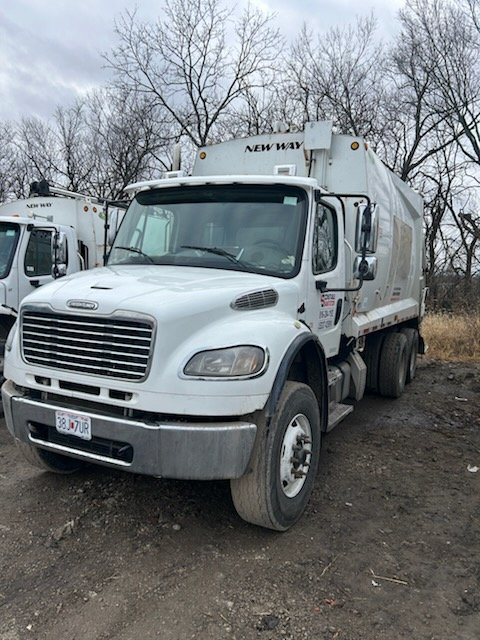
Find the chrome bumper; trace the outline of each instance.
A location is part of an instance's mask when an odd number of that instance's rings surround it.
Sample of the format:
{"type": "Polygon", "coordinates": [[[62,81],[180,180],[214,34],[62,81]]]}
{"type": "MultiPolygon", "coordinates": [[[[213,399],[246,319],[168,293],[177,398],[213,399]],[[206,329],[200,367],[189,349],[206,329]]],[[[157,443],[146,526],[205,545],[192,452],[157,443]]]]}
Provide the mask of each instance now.
{"type": "Polygon", "coordinates": [[[198,479],[205,480],[238,478],[244,474],[250,458],[256,434],[256,425],[249,422],[167,422],[149,423],[104,415],[82,410],[77,412],[90,417],[93,440],[90,445],[75,436],[68,436],[55,440],[55,410],[77,411],[62,406],[31,399],[21,394],[10,380],[2,385],[2,397],[7,428],[15,438],[41,448],[100,465],[153,476],[181,479],[198,479]],[[104,445],[101,453],[84,449],[94,446],[96,442],[117,443],[131,448],[127,461],[106,455],[104,445]],[[53,433],[53,442],[43,434],[53,433]]]}

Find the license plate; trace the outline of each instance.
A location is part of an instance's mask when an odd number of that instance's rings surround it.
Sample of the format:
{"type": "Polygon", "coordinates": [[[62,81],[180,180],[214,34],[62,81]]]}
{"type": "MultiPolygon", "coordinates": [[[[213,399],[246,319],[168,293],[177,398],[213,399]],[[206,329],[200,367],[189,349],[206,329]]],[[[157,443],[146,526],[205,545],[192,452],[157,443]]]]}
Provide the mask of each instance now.
{"type": "Polygon", "coordinates": [[[91,440],[92,436],[91,429],[91,420],[89,416],[74,414],[62,411],[55,411],[55,422],[56,430],[61,433],[78,437],[85,440],[91,440]]]}

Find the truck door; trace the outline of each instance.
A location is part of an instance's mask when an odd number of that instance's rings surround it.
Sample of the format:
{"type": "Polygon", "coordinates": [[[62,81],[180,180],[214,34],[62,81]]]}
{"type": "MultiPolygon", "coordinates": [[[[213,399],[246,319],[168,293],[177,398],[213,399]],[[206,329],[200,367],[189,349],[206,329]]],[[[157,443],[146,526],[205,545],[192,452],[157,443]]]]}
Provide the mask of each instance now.
{"type": "Polygon", "coordinates": [[[23,262],[19,260],[18,270],[19,284],[19,302],[35,288],[53,280],[52,273],[51,247],[52,237],[55,232],[53,227],[41,228],[43,227],[31,227],[26,244],[23,262]]]}
{"type": "Polygon", "coordinates": [[[311,255],[307,291],[306,320],[311,329],[319,338],[324,348],[327,357],[332,357],[338,353],[341,332],[344,294],[334,289],[341,289],[345,287],[345,262],[344,255],[343,222],[338,220],[337,211],[331,206],[322,202],[316,203],[310,231],[311,255]]]}

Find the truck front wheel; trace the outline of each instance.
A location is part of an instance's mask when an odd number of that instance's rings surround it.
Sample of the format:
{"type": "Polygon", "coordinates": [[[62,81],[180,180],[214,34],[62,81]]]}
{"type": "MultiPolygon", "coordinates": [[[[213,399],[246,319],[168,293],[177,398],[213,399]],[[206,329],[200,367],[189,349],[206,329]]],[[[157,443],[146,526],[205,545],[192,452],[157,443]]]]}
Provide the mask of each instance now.
{"type": "Polygon", "coordinates": [[[269,424],[263,413],[257,423],[257,434],[249,468],[246,474],[238,479],[231,480],[231,491],[234,504],[239,515],[248,522],[278,531],[285,531],[299,519],[305,508],[312,491],[318,467],[321,441],[320,415],[317,400],[312,390],[307,385],[288,381],[281,395],[276,412],[269,424]]]}
{"type": "Polygon", "coordinates": [[[43,470],[59,474],[72,474],[80,469],[85,465],[82,461],[49,451],[38,448],[30,444],[16,440],[17,447],[27,461],[32,465],[43,470]]]}

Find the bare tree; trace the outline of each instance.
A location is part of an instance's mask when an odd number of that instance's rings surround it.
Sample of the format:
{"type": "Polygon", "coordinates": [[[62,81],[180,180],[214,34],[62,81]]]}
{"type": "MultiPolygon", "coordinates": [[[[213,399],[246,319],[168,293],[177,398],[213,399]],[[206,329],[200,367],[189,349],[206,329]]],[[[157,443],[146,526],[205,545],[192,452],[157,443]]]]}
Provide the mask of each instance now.
{"type": "Polygon", "coordinates": [[[19,174],[18,169],[18,158],[16,146],[14,144],[15,130],[12,124],[4,122],[0,122],[0,202],[7,200],[16,195],[19,189],[19,183],[23,182],[22,178],[19,174]]]}
{"type": "Polygon", "coordinates": [[[445,145],[454,140],[459,144],[465,156],[475,163],[480,163],[480,66],[478,62],[480,51],[480,34],[477,19],[478,0],[462,0],[455,2],[448,0],[407,0],[406,7],[400,14],[402,26],[403,52],[410,56],[416,77],[422,77],[429,81],[424,86],[425,93],[420,97],[426,102],[431,115],[427,120],[431,129],[440,124],[443,129],[445,145]]]}
{"type": "Polygon", "coordinates": [[[92,93],[87,100],[86,116],[89,132],[89,151],[93,164],[89,179],[89,189],[101,197],[118,198],[127,184],[152,177],[162,169],[168,169],[171,161],[168,155],[171,139],[167,133],[158,110],[145,96],[136,93],[125,87],[109,87],[92,93]]]}
{"type": "Polygon", "coordinates": [[[468,211],[462,210],[458,213],[454,208],[452,211],[452,216],[459,231],[459,236],[458,251],[455,257],[459,256],[460,260],[451,261],[452,268],[463,277],[464,285],[464,290],[468,292],[473,280],[474,276],[478,276],[480,264],[480,217],[477,212],[478,210],[478,200],[473,207],[469,207],[468,211]]]}
{"type": "Polygon", "coordinates": [[[383,120],[379,112],[382,106],[385,90],[384,78],[385,74],[383,45],[375,40],[376,23],[374,17],[357,18],[355,23],[342,28],[334,28],[315,38],[305,24],[292,47],[288,72],[290,83],[290,95],[294,106],[294,110],[300,117],[302,123],[308,120],[331,119],[340,132],[366,136],[374,143],[381,134],[383,120]]]}
{"type": "Polygon", "coordinates": [[[410,19],[409,15],[401,12],[400,17],[401,30],[390,53],[390,68],[388,74],[388,100],[385,105],[386,123],[384,130],[385,134],[380,143],[389,166],[399,174],[402,179],[412,181],[425,164],[442,149],[452,143],[453,138],[446,129],[445,116],[438,112],[435,104],[433,70],[437,62],[435,57],[431,58],[421,54],[425,36],[410,19]]]}
{"type": "MultiPolygon", "coordinates": [[[[10,190],[18,197],[25,197],[28,193],[30,182],[44,178],[53,185],[99,197],[118,198],[128,183],[152,177],[161,167],[166,168],[170,161],[165,145],[170,142],[156,110],[142,97],[124,88],[109,87],[97,91],[68,107],[58,107],[51,121],[47,123],[38,119],[23,119],[16,128],[12,128],[5,134],[10,136],[10,150],[15,149],[10,166],[10,190]]],[[[8,169],[2,170],[2,159],[0,155],[0,175],[8,169]]]]}
{"type": "MultiPolygon", "coordinates": [[[[27,183],[42,178],[54,183],[59,181],[58,169],[60,165],[58,141],[54,128],[48,123],[36,118],[22,118],[18,126],[14,140],[18,151],[20,170],[23,175],[27,176],[27,183]]],[[[27,195],[24,188],[22,195],[27,195]]]]}
{"type": "Polygon", "coordinates": [[[220,139],[224,139],[262,134],[271,131],[275,122],[293,123],[297,120],[293,116],[291,109],[291,103],[285,90],[284,78],[277,78],[276,84],[259,90],[245,89],[242,102],[223,116],[216,128],[216,136],[220,139]]]}
{"type": "Polygon", "coordinates": [[[86,107],[85,100],[75,102],[71,107],[58,107],[55,113],[54,121],[55,125],[55,132],[58,150],[57,159],[55,170],[58,182],[67,189],[79,192],[85,191],[89,185],[94,165],[94,156],[90,144],[90,132],[85,116],[86,107]]]}
{"type": "Polygon", "coordinates": [[[480,162],[480,35],[478,16],[479,0],[407,0],[406,8],[399,14],[402,26],[401,40],[397,45],[395,60],[398,76],[404,79],[406,90],[399,95],[412,95],[411,112],[416,113],[415,124],[406,137],[410,144],[410,151],[404,155],[402,174],[415,180],[418,175],[429,175],[428,182],[436,192],[434,200],[427,203],[427,236],[430,270],[430,285],[434,286],[440,272],[456,275],[457,280],[450,280],[450,300],[454,295],[468,299],[480,270],[479,242],[478,196],[475,192],[479,189],[478,170],[480,162]]]}
{"type": "Polygon", "coordinates": [[[117,80],[140,94],[149,96],[153,104],[168,116],[168,124],[177,136],[186,135],[197,147],[215,139],[217,129],[225,115],[244,99],[246,91],[260,90],[273,80],[272,71],[279,56],[280,38],[278,31],[271,26],[271,18],[249,6],[238,20],[224,6],[221,0],[166,0],[165,19],[152,25],[139,23],[135,13],[126,12],[116,26],[119,45],[105,58],[117,74],[117,80]]]}

